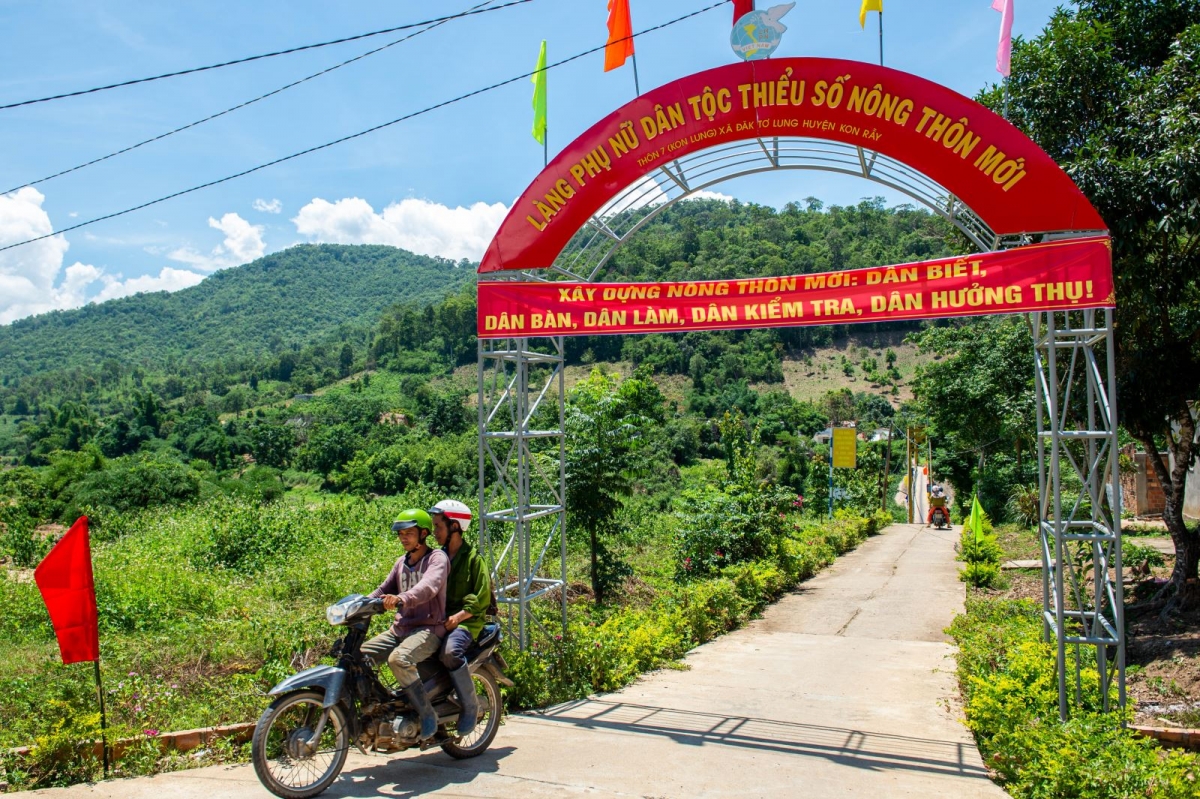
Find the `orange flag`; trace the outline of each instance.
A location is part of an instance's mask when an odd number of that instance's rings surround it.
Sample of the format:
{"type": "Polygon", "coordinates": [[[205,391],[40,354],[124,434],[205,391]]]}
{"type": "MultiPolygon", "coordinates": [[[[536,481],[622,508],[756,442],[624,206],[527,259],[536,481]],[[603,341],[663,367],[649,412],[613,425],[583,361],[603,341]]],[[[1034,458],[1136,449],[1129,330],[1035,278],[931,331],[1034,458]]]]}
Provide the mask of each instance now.
{"type": "Polygon", "coordinates": [[[627,58],[634,55],[634,42],[628,0],[609,0],[608,7],[609,11],[608,26],[609,35],[605,49],[605,62],[604,71],[609,71],[623,66],[627,58]]]}

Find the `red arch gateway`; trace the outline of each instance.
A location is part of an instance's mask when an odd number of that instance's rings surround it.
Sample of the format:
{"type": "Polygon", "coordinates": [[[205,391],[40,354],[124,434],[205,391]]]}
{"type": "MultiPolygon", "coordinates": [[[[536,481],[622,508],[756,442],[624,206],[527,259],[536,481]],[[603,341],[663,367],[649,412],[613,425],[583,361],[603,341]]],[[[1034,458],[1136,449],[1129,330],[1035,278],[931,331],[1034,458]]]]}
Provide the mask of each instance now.
{"type": "Polygon", "coordinates": [[[622,190],[677,158],[730,142],[778,137],[807,137],[837,141],[895,159],[935,181],[961,200],[998,236],[1054,232],[1101,232],[1108,227],[1080,190],[1046,153],[1007,121],[980,104],[945,87],[907,73],[863,62],[817,58],[785,58],[732,64],[684,77],[639,97],[599,121],[556,156],[517,200],[489,245],[478,272],[548,268],[577,231],[622,190]]]}

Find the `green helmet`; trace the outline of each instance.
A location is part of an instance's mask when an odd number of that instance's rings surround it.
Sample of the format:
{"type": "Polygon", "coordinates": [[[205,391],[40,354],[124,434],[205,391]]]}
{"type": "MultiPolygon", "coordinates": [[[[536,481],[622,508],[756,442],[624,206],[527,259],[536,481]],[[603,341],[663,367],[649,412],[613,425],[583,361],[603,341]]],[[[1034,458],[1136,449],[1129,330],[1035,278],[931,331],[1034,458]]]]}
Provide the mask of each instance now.
{"type": "Polygon", "coordinates": [[[432,530],[432,523],[430,515],[425,510],[414,508],[410,508],[401,512],[392,526],[393,533],[416,526],[415,527],[423,530],[427,533],[432,530]]]}

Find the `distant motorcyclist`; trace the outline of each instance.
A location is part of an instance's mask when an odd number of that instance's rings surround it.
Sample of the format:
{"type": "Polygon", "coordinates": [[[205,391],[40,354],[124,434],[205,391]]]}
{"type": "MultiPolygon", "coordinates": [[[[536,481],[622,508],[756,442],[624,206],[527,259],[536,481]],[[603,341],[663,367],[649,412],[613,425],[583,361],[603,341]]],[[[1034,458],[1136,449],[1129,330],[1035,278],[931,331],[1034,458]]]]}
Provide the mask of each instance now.
{"type": "Polygon", "coordinates": [[[934,514],[935,510],[940,509],[944,519],[944,524],[948,525],[951,524],[950,517],[950,512],[943,487],[938,484],[932,484],[930,491],[929,510],[927,523],[931,525],[934,523],[934,514]]]}
{"type": "Polygon", "coordinates": [[[459,736],[467,735],[475,726],[478,716],[478,705],[473,681],[467,665],[466,653],[483,628],[492,593],[488,569],[479,553],[464,539],[463,534],[471,525],[472,513],[464,502],[445,498],[430,509],[436,540],[451,561],[446,594],[447,632],[441,651],[441,661],[449,672],[460,701],[461,711],[456,727],[459,736]]]}
{"type": "Polygon", "coordinates": [[[413,508],[401,512],[392,526],[407,554],[398,560],[386,579],[370,596],[383,598],[386,610],[398,609],[390,629],[363,644],[360,651],[376,665],[384,657],[408,700],[420,715],[422,740],[432,737],[437,732],[437,718],[418,673],[417,664],[438,652],[446,632],[446,588],[450,565],[449,557],[441,550],[431,550],[425,541],[433,526],[427,511],[413,508]]]}

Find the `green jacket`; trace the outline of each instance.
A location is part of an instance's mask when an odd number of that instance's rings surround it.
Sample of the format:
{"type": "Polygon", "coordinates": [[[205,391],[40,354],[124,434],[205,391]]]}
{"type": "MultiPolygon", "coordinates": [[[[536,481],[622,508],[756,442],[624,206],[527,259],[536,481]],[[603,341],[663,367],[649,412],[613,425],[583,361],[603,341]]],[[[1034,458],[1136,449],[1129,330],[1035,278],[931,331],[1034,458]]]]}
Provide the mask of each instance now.
{"type": "Polygon", "coordinates": [[[486,620],[486,615],[491,599],[491,585],[487,567],[479,553],[464,540],[459,550],[451,560],[451,567],[447,582],[446,605],[447,618],[464,609],[473,616],[461,625],[470,632],[473,638],[477,638],[486,620]]]}

